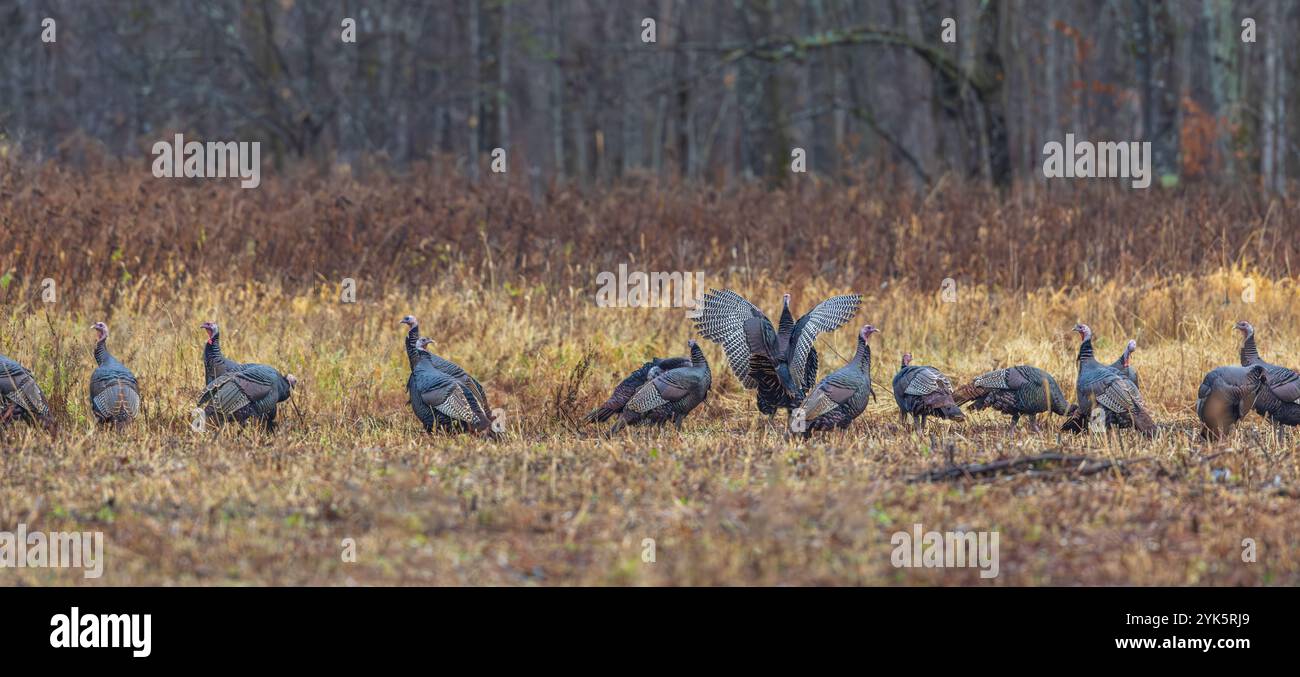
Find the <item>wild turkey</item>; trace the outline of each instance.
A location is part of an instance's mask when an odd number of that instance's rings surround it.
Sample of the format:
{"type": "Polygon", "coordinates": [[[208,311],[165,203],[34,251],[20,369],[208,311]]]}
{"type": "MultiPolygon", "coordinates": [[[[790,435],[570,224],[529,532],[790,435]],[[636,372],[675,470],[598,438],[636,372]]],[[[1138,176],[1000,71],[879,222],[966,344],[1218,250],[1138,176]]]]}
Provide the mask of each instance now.
{"type": "Polygon", "coordinates": [[[730,290],[709,290],[698,304],[699,313],[695,320],[695,327],[702,337],[719,344],[722,348],[734,373],[745,387],[757,390],[756,401],[758,409],[771,419],[778,408],[789,404],[798,394],[798,387],[791,378],[779,337],[768,318],[754,305],[730,290]]]}
{"type": "Polygon", "coordinates": [[[1076,383],[1077,404],[1071,407],[1069,418],[1062,427],[1062,431],[1081,433],[1088,428],[1094,406],[1099,405],[1106,410],[1105,423],[1108,428],[1134,428],[1145,435],[1154,435],[1156,426],[1147,411],[1138,387],[1117,369],[1097,362],[1094,356],[1092,342],[1092,330],[1085,324],[1079,323],[1072,330],[1080,334],[1081,342],[1077,358],[1078,376],[1076,383]]]}
{"type": "Polygon", "coordinates": [[[820,333],[836,329],[848,322],[856,313],[862,297],[856,294],[836,296],[821,302],[796,322],[789,310],[789,294],[784,295],[779,332],[774,329],[769,319],[754,305],[734,292],[725,289],[708,291],[699,303],[695,326],[701,336],[722,346],[732,370],[746,388],[757,389],[756,403],[759,410],[771,420],[778,408],[791,410],[804,400],[804,392],[816,382],[818,357],[813,346],[820,333]]]}
{"type": "Polygon", "coordinates": [[[971,410],[976,411],[990,408],[1012,417],[1010,429],[1014,430],[1021,416],[1028,416],[1031,430],[1038,431],[1037,415],[1049,411],[1061,416],[1067,413],[1069,403],[1053,377],[1042,369],[1026,365],[1020,365],[986,373],[976,377],[972,382],[957,389],[953,395],[954,402],[960,405],[968,403],[971,410]]]}
{"type": "MultiPolygon", "coordinates": [[[[819,357],[814,345],[816,338],[823,332],[833,331],[848,323],[856,314],[861,302],[861,296],[856,294],[835,296],[821,302],[795,322],[789,334],[787,360],[791,377],[799,387],[801,394],[809,391],[817,381],[818,363],[819,357]]],[[[790,294],[785,294],[783,301],[784,308],[783,315],[788,314],[790,294]]]]}
{"type": "Polygon", "coordinates": [[[225,358],[220,346],[220,334],[218,325],[214,322],[205,322],[200,326],[209,334],[205,345],[203,358],[205,374],[205,384],[209,384],[215,379],[228,371],[238,369],[244,365],[225,358]]]}
{"type": "Polygon", "coordinates": [[[584,422],[603,422],[622,412],[626,404],[639,389],[647,383],[666,371],[691,365],[690,357],[672,357],[670,358],[655,358],[643,364],[618,384],[608,399],[584,417],[584,422]]]}
{"type": "Polygon", "coordinates": [[[804,437],[808,437],[815,430],[844,429],[865,410],[869,400],[874,394],[870,381],[871,353],[868,341],[871,335],[880,331],[868,323],[860,331],[855,354],[844,367],[830,374],[817,385],[801,405],[805,418],[804,437]]]}
{"type": "Polygon", "coordinates": [[[428,434],[437,431],[453,434],[473,431],[493,436],[490,419],[475,389],[477,382],[461,371],[461,376],[454,376],[438,368],[439,358],[423,349],[432,341],[425,337],[411,337],[418,332],[418,323],[411,315],[401,321],[410,327],[405,343],[412,370],[407,383],[408,395],[412,409],[428,434]]]}
{"type": "Polygon", "coordinates": [[[278,404],[289,399],[298,379],[291,374],[284,375],[274,368],[263,364],[235,362],[224,357],[219,346],[219,330],[214,322],[202,325],[209,335],[204,351],[204,360],[206,384],[197,405],[204,410],[205,420],[219,427],[230,420],[244,425],[251,419],[256,419],[267,432],[274,432],[278,404]]]}
{"type": "Polygon", "coordinates": [[[44,394],[30,371],[10,358],[0,355],[0,428],[17,419],[21,419],[30,425],[39,423],[49,431],[53,431],[54,427],[53,417],[44,394]]]}
{"type": "Polygon", "coordinates": [[[89,393],[93,414],[101,424],[115,424],[120,426],[130,422],[139,414],[140,398],[137,381],[133,373],[111,354],[106,343],[110,333],[105,322],[98,322],[91,327],[97,334],[97,341],[94,348],[94,356],[97,366],[90,378],[89,393]]]}
{"type": "Polygon", "coordinates": [[[900,370],[895,376],[892,383],[894,395],[900,411],[900,424],[906,424],[906,418],[909,413],[917,430],[924,431],[927,417],[934,416],[960,422],[965,420],[965,416],[953,399],[953,388],[950,380],[936,368],[928,366],[912,365],[912,354],[903,353],[900,370]]]}
{"type": "Polygon", "coordinates": [[[1266,387],[1259,392],[1254,403],[1254,410],[1276,426],[1292,426],[1300,424],[1300,375],[1288,368],[1268,363],[1260,358],[1255,341],[1255,331],[1250,322],[1240,320],[1234,327],[1243,333],[1244,338],[1240,353],[1240,360],[1243,367],[1259,366],[1264,367],[1266,378],[1266,387]]]}
{"type": "Polygon", "coordinates": [[[1219,440],[1225,437],[1234,425],[1250,413],[1259,394],[1267,385],[1267,375],[1264,366],[1256,364],[1250,367],[1226,366],[1216,368],[1206,374],[1198,389],[1196,411],[1202,423],[1201,436],[1208,440],[1219,440]]]}
{"type": "Polygon", "coordinates": [[[1120,357],[1109,366],[1134,383],[1140,389],[1140,384],[1136,370],[1132,363],[1132,354],[1137,348],[1137,341],[1131,338],[1127,343],[1125,349],[1120,357]]]}
{"type": "Polygon", "coordinates": [[[659,425],[671,420],[680,432],[686,416],[707,398],[712,382],[711,370],[703,351],[695,340],[688,341],[690,365],[663,370],[635,391],[623,406],[616,421],[609,434],[615,434],[628,425],[652,424],[659,425]]]}
{"type": "Polygon", "coordinates": [[[460,366],[433,353],[427,347],[435,343],[433,339],[419,336],[419,322],[413,315],[407,315],[401,320],[401,324],[407,325],[406,350],[413,369],[417,360],[427,360],[438,370],[450,376],[469,388],[479,408],[484,412],[491,412],[485,391],[481,384],[460,366]]]}

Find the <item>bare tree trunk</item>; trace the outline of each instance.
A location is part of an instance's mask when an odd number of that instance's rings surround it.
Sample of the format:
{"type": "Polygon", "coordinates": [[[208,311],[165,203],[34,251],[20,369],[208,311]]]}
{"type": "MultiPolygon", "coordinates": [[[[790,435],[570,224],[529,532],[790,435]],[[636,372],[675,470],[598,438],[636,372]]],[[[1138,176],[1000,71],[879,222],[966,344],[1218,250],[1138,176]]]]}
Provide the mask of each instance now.
{"type": "Polygon", "coordinates": [[[470,91],[467,120],[468,128],[468,156],[467,169],[471,178],[477,181],[480,158],[481,108],[481,71],[480,52],[481,48],[480,19],[480,0],[468,0],[470,6],[468,23],[470,76],[469,81],[470,91]]]}
{"type": "Polygon", "coordinates": [[[565,81],[561,57],[563,46],[561,31],[564,25],[560,0],[549,0],[549,43],[551,55],[550,74],[550,116],[553,158],[556,177],[562,180],[566,175],[564,133],[564,118],[563,114],[565,81]]]}
{"type": "MultiPolygon", "coordinates": [[[[1278,31],[1261,31],[1260,35],[1264,42],[1264,88],[1262,99],[1260,158],[1261,156],[1260,176],[1263,189],[1283,194],[1285,189],[1286,127],[1286,93],[1285,56],[1281,47],[1282,41],[1278,31]]],[[[1279,27],[1285,23],[1285,10],[1270,4],[1266,21],[1259,25],[1279,27]]]]}
{"type": "Polygon", "coordinates": [[[1163,1],[1133,0],[1133,42],[1137,59],[1139,86],[1142,103],[1143,138],[1152,143],[1152,156],[1153,170],[1157,177],[1178,176],[1178,84],[1176,78],[1176,31],[1167,4],[1163,1]]]}
{"type": "Polygon", "coordinates": [[[1056,30],[1056,7],[1051,3],[1046,3],[1045,33],[1047,37],[1047,42],[1045,46],[1046,56],[1045,62],[1046,120],[1044,135],[1046,139],[1058,139],[1062,138],[1058,105],[1060,88],[1058,80],[1058,55],[1059,49],[1058,44],[1061,39],[1056,30]]]}
{"type": "Polygon", "coordinates": [[[498,56],[498,77],[496,101],[497,109],[497,125],[498,147],[505,149],[509,152],[510,146],[510,130],[508,106],[510,47],[511,15],[512,1],[504,0],[501,6],[501,17],[498,56]]]}
{"type": "Polygon", "coordinates": [[[1006,123],[1006,103],[1005,73],[1002,57],[1003,40],[1006,33],[1006,0],[997,0],[982,4],[978,18],[979,38],[979,50],[974,68],[974,83],[979,104],[982,151],[981,157],[988,175],[994,185],[1005,187],[1011,185],[1011,172],[1010,153],[1006,123]]]}
{"type": "Polygon", "coordinates": [[[1237,36],[1231,25],[1231,0],[1202,0],[1202,19],[1204,23],[1211,114],[1216,121],[1215,154],[1223,163],[1224,173],[1230,177],[1234,175],[1234,159],[1226,143],[1227,136],[1224,130],[1217,128],[1218,122],[1232,114],[1229,108],[1228,81],[1234,46],[1237,36]],[[1222,18],[1226,13],[1228,20],[1222,18]]]}

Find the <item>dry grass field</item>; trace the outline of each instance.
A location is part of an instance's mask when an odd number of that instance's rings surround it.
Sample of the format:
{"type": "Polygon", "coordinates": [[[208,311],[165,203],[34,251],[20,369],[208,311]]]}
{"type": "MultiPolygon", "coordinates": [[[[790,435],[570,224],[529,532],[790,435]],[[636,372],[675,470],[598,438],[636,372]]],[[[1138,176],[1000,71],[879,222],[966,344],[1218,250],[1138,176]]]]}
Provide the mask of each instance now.
{"type": "Polygon", "coordinates": [[[380,182],[327,176],[251,191],[10,166],[0,192],[0,351],[32,368],[59,415],[58,437],[19,425],[0,433],[0,529],[103,531],[106,544],[104,577],[85,582],[79,570],[0,570],[4,585],[853,585],[1300,584],[1297,436],[1279,443],[1253,414],[1224,444],[1204,445],[1195,438],[1194,394],[1204,371],[1236,360],[1238,318],[1254,322],[1265,359],[1300,367],[1300,292],[1289,272],[1297,210],[1239,195],[1131,193],[1062,195],[983,196],[952,188],[917,197],[862,186],[679,195],[651,186],[581,193],[552,191],[534,208],[525,186],[445,187],[429,176],[380,182]],[[821,338],[823,375],[852,355],[855,326],[874,323],[872,379],[879,397],[847,432],[794,442],[770,433],[715,345],[704,344],[715,374],[713,391],[683,431],[636,429],[610,439],[572,423],[650,355],[683,355],[692,327],[681,309],[597,307],[594,274],[624,263],[646,270],[703,270],[708,286],[734,288],[776,317],[782,292],[791,292],[796,313],[831,293],[860,292],[865,299],[854,325],[821,338]],[[888,386],[904,349],[960,382],[995,367],[1029,362],[1051,371],[1072,398],[1077,320],[1095,328],[1099,356],[1109,363],[1134,336],[1143,392],[1162,431],[1154,439],[1057,436],[1053,418],[1041,433],[1005,433],[1006,419],[987,411],[917,436],[900,428],[888,386]],[[507,418],[503,441],[424,435],[406,402],[402,315],[415,313],[440,352],[476,374],[507,418]],[[189,413],[201,387],[202,321],[219,321],[228,357],[271,364],[302,378],[279,432],[192,432],[189,413]],[[892,567],[890,536],[917,523],[934,530],[998,530],[1001,574],[987,581],[975,570],[892,567]],[[85,396],[96,320],[109,322],[113,353],[137,373],[145,400],[144,420],[121,432],[94,428],[85,396]],[[912,481],[929,469],[1056,451],[1130,463],[1092,475],[1046,465],[1032,472],[934,482],[912,481]],[[945,304],[937,293],[944,277],[958,280],[958,300],[945,304]],[[340,279],[358,279],[356,303],[339,302],[340,279]],[[41,302],[41,279],[58,282],[58,302],[41,302]],[[1258,562],[1241,561],[1246,537],[1258,543],[1258,562]],[[356,562],[341,558],[345,537],[356,540],[356,562]],[[655,539],[655,562],[641,559],[646,538],[655,539]]]}

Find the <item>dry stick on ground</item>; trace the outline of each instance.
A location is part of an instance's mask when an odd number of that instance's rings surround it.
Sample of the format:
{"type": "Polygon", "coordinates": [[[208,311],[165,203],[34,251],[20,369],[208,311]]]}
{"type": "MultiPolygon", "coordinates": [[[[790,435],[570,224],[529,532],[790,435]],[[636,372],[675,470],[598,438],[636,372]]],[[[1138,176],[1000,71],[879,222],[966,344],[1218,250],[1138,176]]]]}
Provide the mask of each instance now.
{"type": "Polygon", "coordinates": [[[1084,476],[1092,475],[1113,468],[1122,472],[1130,465],[1154,459],[1143,458],[1116,460],[1100,460],[1082,456],[1069,455],[1060,453],[1045,453],[1039,455],[1000,460],[986,463],[955,465],[922,473],[908,479],[908,483],[942,481],[966,478],[989,477],[1005,474],[1025,473],[1043,469],[1050,474],[1066,474],[1084,476]],[[1057,465],[1062,467],[1045,469],[1043,465],[1057,465]]]}

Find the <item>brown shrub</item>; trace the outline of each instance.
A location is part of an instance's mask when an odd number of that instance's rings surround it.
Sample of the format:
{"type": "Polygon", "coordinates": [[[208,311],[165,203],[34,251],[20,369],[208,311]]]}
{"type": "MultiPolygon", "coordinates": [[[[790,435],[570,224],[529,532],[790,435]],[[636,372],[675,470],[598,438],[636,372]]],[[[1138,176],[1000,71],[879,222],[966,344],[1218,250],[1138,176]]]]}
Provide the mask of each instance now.
{"type": "Polygon", "coordinates": [[[242,190],[235,180],[154,179],[144,167],[108,162],[86,171],[0,160],[0,274],[11,273],[10,293],[28,289],[45,277],[95,293],[99,302],[113,299],[120,285],[140,276],[209,277],[217,281],[275,281],[293,289],[346,277],[385,284],[424,285],[455,269],[489,284],[587,285],[597,272],[627,261],[648,270],[705,271],[707,278],[759,275],[794,282],[816,277],[829,284],[867,289],[903,279],[920,288],[937,288],[944,277],[1011,291],[1110,282],[1135,284],[1176,273],[1197,274],[1236,266],[1269,277],[1290,275],[1296,207],[1243,191],[1199,185],[1175,191],[1135,191],[1102,184],[1021,188],[1010,196],[946,182],[929,195],[918,195],[903,186],[860,181],[848,186],[813,180],[779,191],[748,184],[726,191],[638,179],[586,191],[566,185],[531,191],[524,178],[489,176],[476,185],[433,162],[401,175],[370,174],[361,182],[342,170],[326,176],[303,170],[265,178],[260,189],[242,190]]]}

